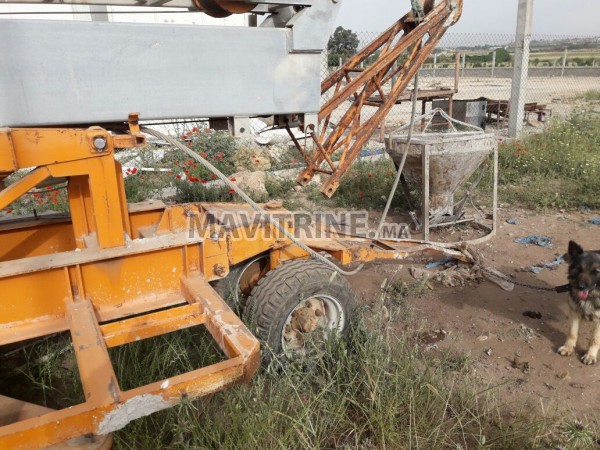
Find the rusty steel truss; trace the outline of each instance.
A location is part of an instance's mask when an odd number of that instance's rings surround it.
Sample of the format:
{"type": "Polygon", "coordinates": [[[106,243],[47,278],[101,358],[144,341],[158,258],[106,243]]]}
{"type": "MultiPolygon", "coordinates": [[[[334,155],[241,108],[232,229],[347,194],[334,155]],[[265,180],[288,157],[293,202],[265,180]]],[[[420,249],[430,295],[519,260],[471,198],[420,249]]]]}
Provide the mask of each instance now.
{"type": "Polygon", "coordinates": [[[310,183],[316,173],[323,173],[329,176],[320,189],[328,198],[332,196],[338,188],[341,179],[359,155],[361,150],[405,90],[413,77],[438,44],[448,28],[460,18],[462,11],[462,0],[440,0],[435,7],[431,5],[424,17],[418,17],[412,12],[408,13],[372,42],[350,59],[321,83],[321,94],[327,98],[318,115],[319,129],[308,130],[317,148],[313,154],[307,153],[296,139],[292,137],[306,164],[306,168],[297,176],[297,182],[304,186],[310,183]],[[353,102],[329,135],[333,112],[350,98],[353,102]],[[368,105],[378,108],[373,114],[363,120],[363,108],[368,105]],[[377,93],[381,100],[376,105],[368,100],[377,93]],[[408,57],[404,62],[400,62],[403,54],[408,51],[408,57]],[[374,63],[366,62],[375,58],[374,63]]]}

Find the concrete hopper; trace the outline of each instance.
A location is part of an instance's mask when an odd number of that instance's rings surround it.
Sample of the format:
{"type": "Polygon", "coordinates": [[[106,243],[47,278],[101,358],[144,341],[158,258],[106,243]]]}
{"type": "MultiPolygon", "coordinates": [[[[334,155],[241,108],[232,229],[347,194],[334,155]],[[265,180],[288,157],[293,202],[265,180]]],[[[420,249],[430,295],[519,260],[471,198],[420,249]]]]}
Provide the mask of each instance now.
{"type": "Polygon", "coordinates": [[[493,134],[486,133],[480,128],[450,119],[442,110],[435,110],[414,121],[416,131],[409,137],[408,128],[404,127],[386,137],[386,150],[394,161],[397,167],[401,167],[405,152],[407,152],[406,159],[402,170],[407,180],[420,191],[427,214],[423,213],[431,224],[455,223],[462,218],[464,202],[454,203],[454,196],[497,147],[497,140],[493,134]]]}

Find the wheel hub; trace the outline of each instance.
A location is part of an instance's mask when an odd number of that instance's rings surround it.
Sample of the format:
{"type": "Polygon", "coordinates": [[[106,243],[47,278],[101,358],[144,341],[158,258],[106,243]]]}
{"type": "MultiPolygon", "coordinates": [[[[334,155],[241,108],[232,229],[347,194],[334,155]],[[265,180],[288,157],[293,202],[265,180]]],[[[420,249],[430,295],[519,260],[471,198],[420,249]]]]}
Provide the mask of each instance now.
{"type": "Polygon", "coordinates": [[[307,339],[326,339],[332,331],[339,332],[343,330],[345,323],[345,319],[342,307],[336,299],[328,296],[315,296],[302,301],[289,315],[285,323],[282,335],[282,346],[285,351],[302,352],[305,350],[307,339]]]}

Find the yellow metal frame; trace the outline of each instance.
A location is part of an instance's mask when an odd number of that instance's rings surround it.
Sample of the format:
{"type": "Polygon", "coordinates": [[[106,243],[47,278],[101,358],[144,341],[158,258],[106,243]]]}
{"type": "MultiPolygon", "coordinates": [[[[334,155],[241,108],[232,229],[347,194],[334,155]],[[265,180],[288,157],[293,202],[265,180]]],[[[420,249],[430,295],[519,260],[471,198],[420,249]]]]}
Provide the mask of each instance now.
{"type": "MultiPolygon", "coordinates": [[[[86,399],[84,403],[62,410],[42,410],[41,415],[0,427],[0,448],[40,448],[90,433],[104,435],[125,426],[128,421],[174,405],[185,395],[191,398],[211,393],[253,376],[259,362],[259,343],[208,283],[228,276],[230,267],[268,253],[270,270],[290,259],[307,258],[308,254],[265,222],[232,228],[219,223],[216,212],[249,210],[245,204],[190,204],[165,207],[161,201],[127,205],[120,163],[114,160],[114,148],[140,146],[145,143],[134,114],[130,119],[130,134],[114,135],[98,127],[83,129],[0,129],[0,180],[18,169],[33,168],[26,176],[0,191],[0,210],[41,183],[54,178],[67,179],[70,215],[4,220],[0,225],[0,308],[0,346],[58,333],[70,331],[86,399]],[[128,391],[121,391],[106,349],[186,328],[201,325],[206,327],[228,359],[213,365],[128,391]],[[248,240],[238,236],[254,236],[248,240]]],[[[428,252],[466,259],[462,252],[442,249],[420,242],[375,241],[344,235],[336,235],[332,239],[304,241],[312,250],[329,253],[342,264],[379,259],[401,260],[428,252]]],[[[286,223],[285,227],[293,232],[293,223],[286,223]]]]}
{"type": "Polygon", "coordinates": [[[122,427],[133,417],[145,415],[175,405],[183,395],[195,397],[214,392],[238,381],[248,379],[256,370],[259,360],[259,343],[209,285],[208,281],[226,276],[229,268],[228,246],[226,236],[204,221],[198,206],[138,205],[128,209],[120,166],[113,158],[114,148],[144,145],[144,138],[136,132],[133,123],[131,135],[115,136],[100,128],[79,129],[0,129],[0,171],[4,177],[17,169],[34,167],[29,173],[0,192],[0,209],[5,207],[45,180],[67,177],[71,217],[23,219],[5,222],[0,227],[0,284],[3,313],[0,318],[0,346],[63,331],[70,331],[86,399],[84,403],[59,411],[44,410],[43,414],[0,427],[0,448],[39,448],[89,433],[106,434],[122,427]],[[228,359],[222,362],[129,391],[120,390],[108,353],[108,348],[198,325],[205,325],[228,359]],[[192,237],[189,232],[191,216],[201,226],[192,237]]]}

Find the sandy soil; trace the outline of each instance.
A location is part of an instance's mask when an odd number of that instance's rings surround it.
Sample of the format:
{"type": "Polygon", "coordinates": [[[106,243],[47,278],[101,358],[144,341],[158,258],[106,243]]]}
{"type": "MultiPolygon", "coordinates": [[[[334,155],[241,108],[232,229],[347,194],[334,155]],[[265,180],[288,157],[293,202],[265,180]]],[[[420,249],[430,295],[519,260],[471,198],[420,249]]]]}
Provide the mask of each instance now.
{"type": "MultiPolygon", "coordinates": [[[[423,322],[426,332],[436,333],[443,339],[427,346],[432,355],[444,348],[456,349],[469,353],[474,363],[474,369],[484,385],[495,386],[504,401],[515,406],[525,403],[543,414],[559,411],[571,413],[580,418],[586,417],[591,421],[598,412],[598,400],[600,393],[600,367],[582,365],[577,356],[563,357],[556,353],[557,347],[563,344],[568,326],[567,313],[568,294],[559,294],[516,286],[513,292],[506,292],[486,280],[457,288],[447,288],[437,284],[421,298],[407,298],[423,322]],[[541,313],[541,319],[524,316],[526,311],[541,313]]],[[[505,209],[500,212],[500,225],[497,236],[489,242],[478,247],[483,254],[488,265],[496,268],[518,281],[544,287],[552,287],[566,283],[566,263],[553,270],[545,270],[537,275],[519,269],[539,263],[552,261],[556,255],[565,253],[569,239],[574,239],[586,248],[596,249],[599,228],[588,223],[588,218],[597,217],[593,212],[547,214],[538,215],[526,210],[505,209]],[[552,238],[553,249],[515,243],[514,239],[532,234],[543,234],[552,238]],[[511,225],[504,222],[509,218],[517,218],[519,224],[511,225]]],[[[372,304],[384,279],[411,280],[406,267],[384,264],[376,264],[368,267],[350,280],[364,302],[372,304]]],[[[577,351],[579,357],[583,352],[591,335],[592,323],[583,323],[577,351]]],[[[405,324],[398,322],[398,328],[402,330],[405,324]]]]}
{"type": "MultiPolygon", "coordinates": [[[[525,102],[535,102],[546,105],[551,111],[552,116],[565,117],[575,109],[583,107],[584,103],[574,97],[590,90],[600,90],[600,79],[596,77],[533,77],[529,79],[525,97],[525,102]]],[[[510,100],[512,80],[507,78],[482,78],[464,77],[459,80],[459,91],[455,99],[475,99],[481,97],[503,100],[510,100]]],[[[410,121],[411,106],[409,101],[391,108],[386,120],[386,128],[394,129],[410,121]]],[[[422,77],[419,86],[424,89],[444,88],[450,88],[454,86],[454,78],[430,77],[422,77]]],[[[369,118],[377,109],[364,106],[361,116],[363,120],[369,118]]],[[[340,119],[348,104],[345,104],[334,113],[334,122],[340,119]]],[[[543,127],[543,123],[538,123],[534,120],[531,124],[536,128],[543,127]]],[[[417,110],[420,115],[421,107],[420,102],[417,110]]],[[[500,132],[506,129],[501,127],[500,132]]],[[[413,86],[408,86],[409,91],[413,86]]],[[[430,110],[431,104],[426,109],[430,110]]]]}

